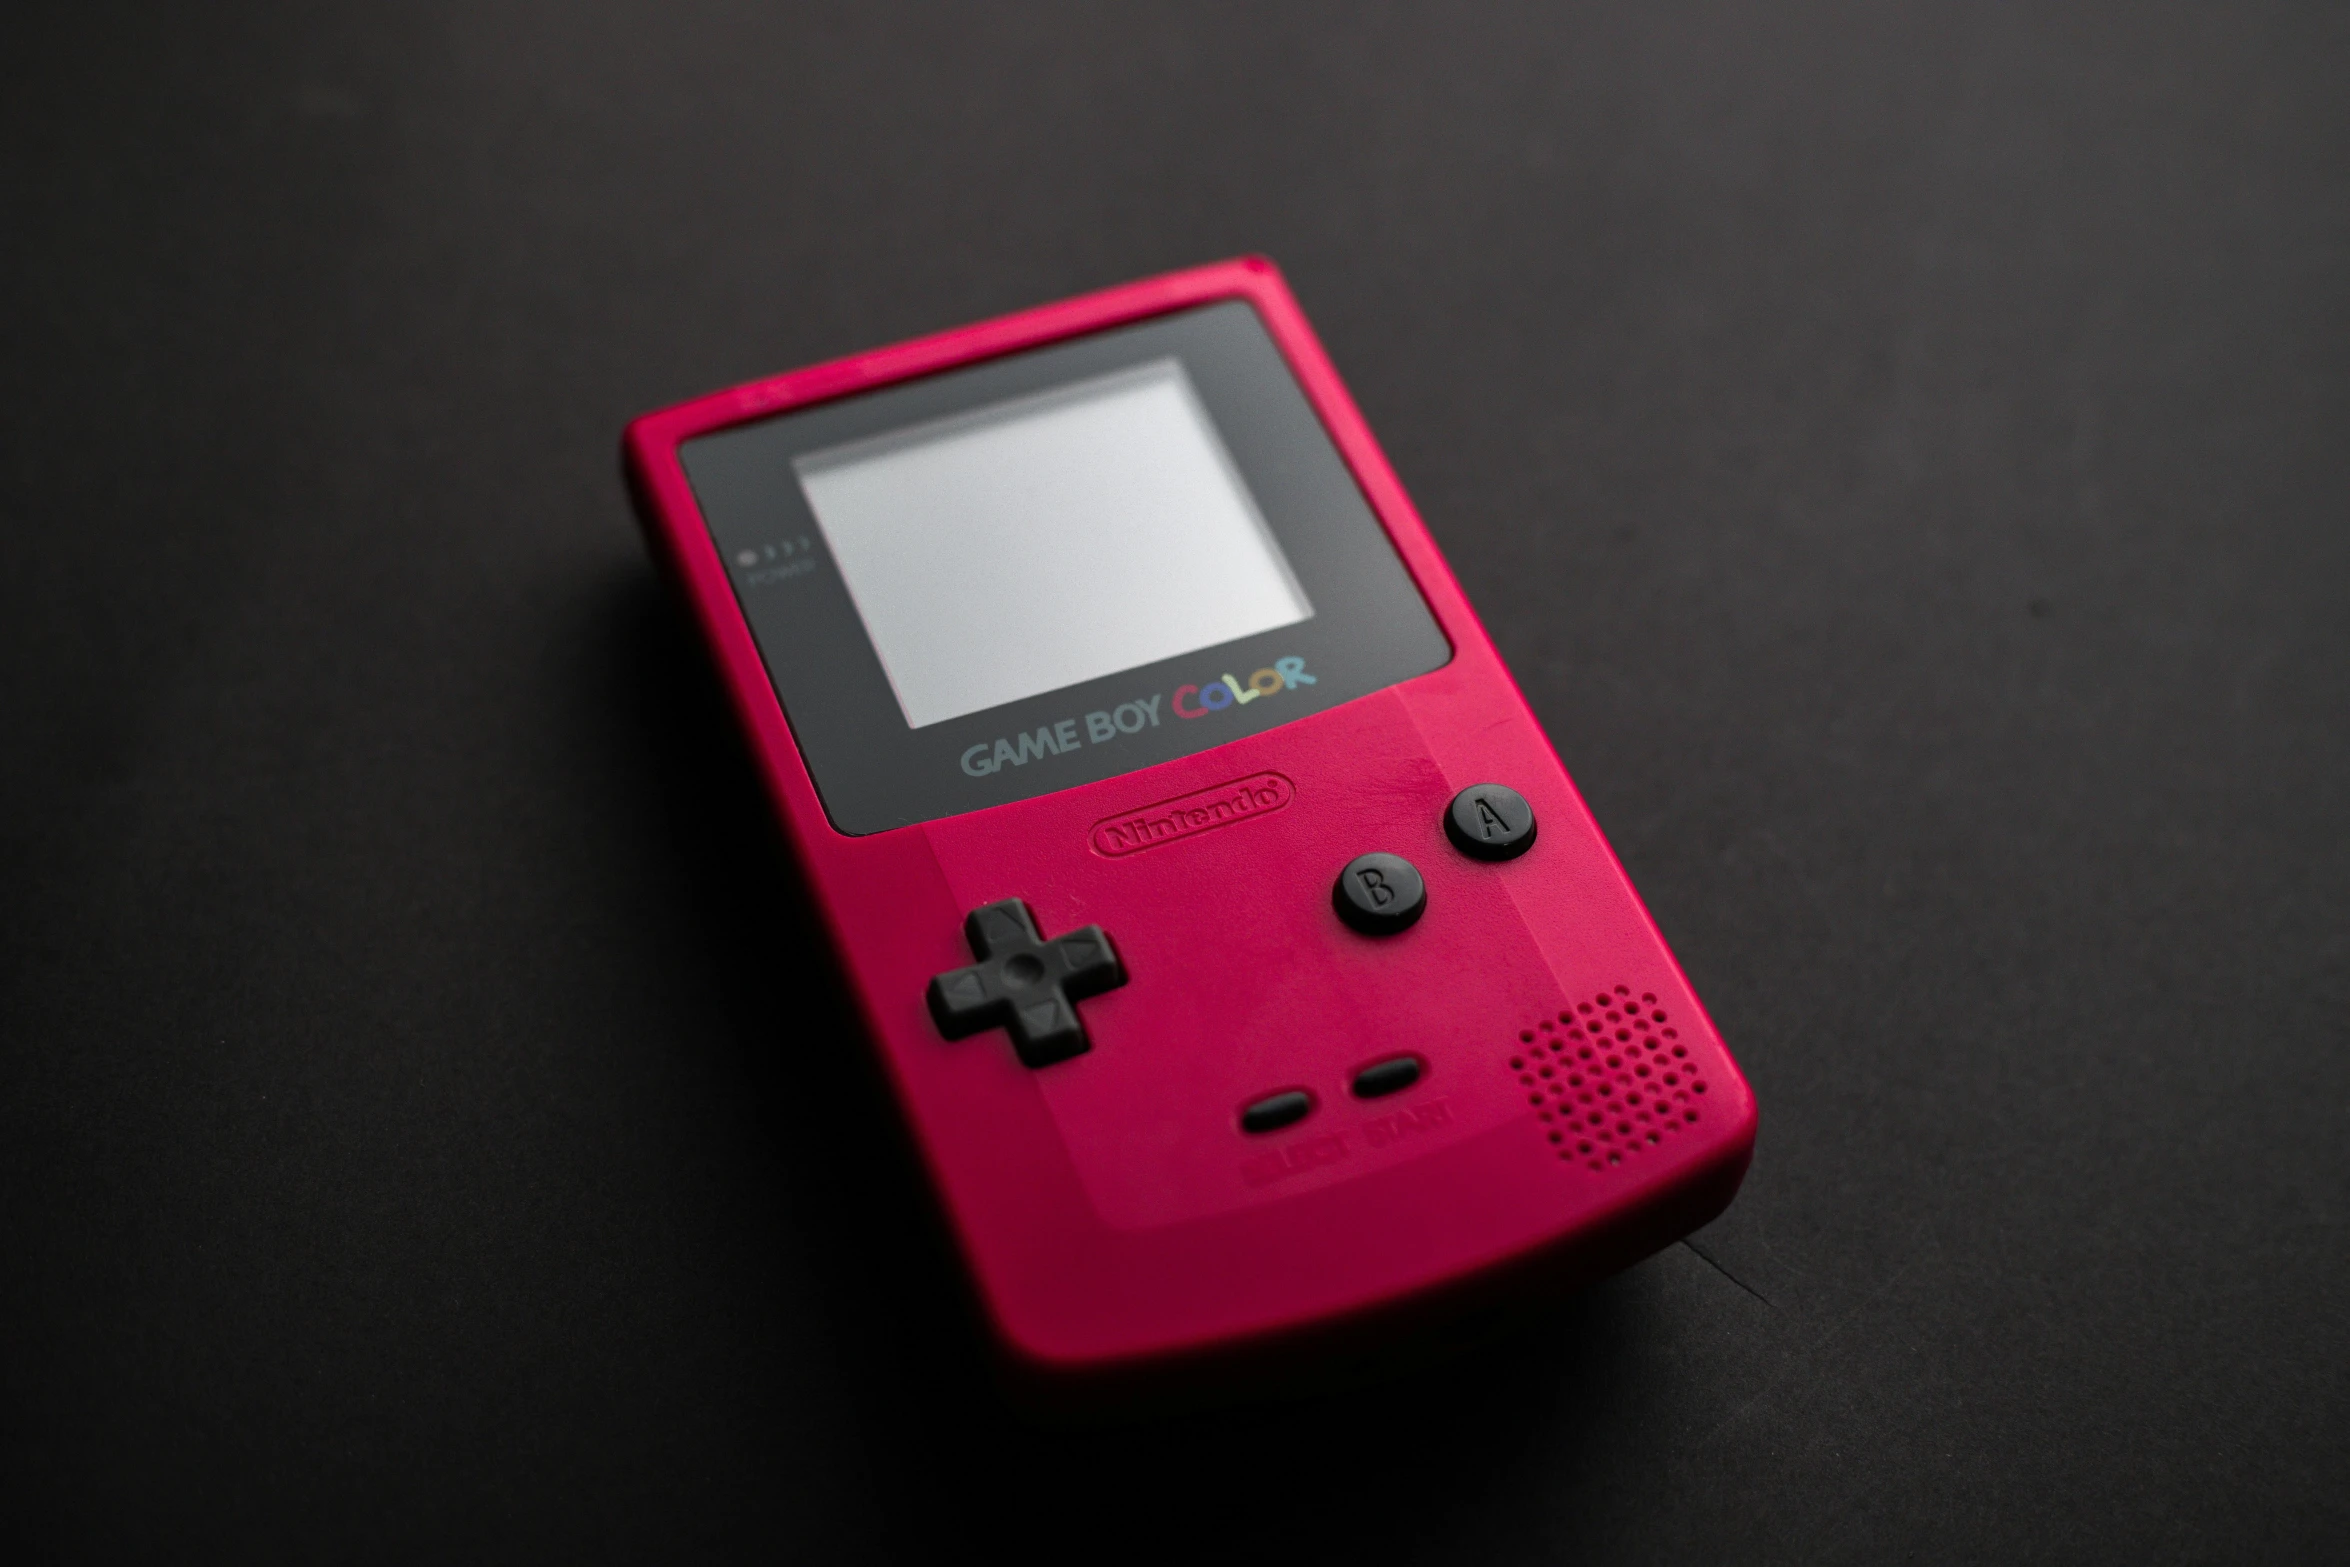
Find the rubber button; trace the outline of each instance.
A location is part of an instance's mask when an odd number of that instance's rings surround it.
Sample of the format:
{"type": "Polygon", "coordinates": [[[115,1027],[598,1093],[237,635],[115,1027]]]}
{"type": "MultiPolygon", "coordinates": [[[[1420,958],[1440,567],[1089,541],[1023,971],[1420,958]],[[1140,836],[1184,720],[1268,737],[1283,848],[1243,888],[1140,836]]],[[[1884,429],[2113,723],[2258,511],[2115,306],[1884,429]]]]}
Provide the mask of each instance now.
{"type": "Polygon", "coordinates": [[[1530,805],[1520,794],[1504,785],[1486,783],[1463,790],[1451,801],[1443,819],[1447,835],[1460,852],[1480,860],[1501,861],[1515,858],[1532,846],[1536,835],[1536,821],[1530,805]]]}
{"type": "Polygon", "coordinates": [[[1419,1080],[1423,1068],[1419,1058],[1407,1055],[1388,1059],[1366,1066],[1356,1073],[1352,1081],[1352,1093],[1359,1098],[1368,1099],[1386,1096],[1407,1089],[1419,1080]]]}
{"type": "Polygon", "coordinates": [[[1304,1118],[1312,1108],[1312,1099],[1305,1091],[1291,1090],[1267,1096],[1245,1107],[1241,1113],[1240,1124],[1244,1131],[1253,1134],[1267,1133],[1290,1125],[1304,1118]]]}
{"type": "Polygon", "coordinates": [[[1045,941],[1025,903],[1015,897],[984,906],[968,914],[964,933],[978,964],[934,976],[926,994],[930,1011],[944,1038],[961,1039],[986,1028],[1007,1027],[1019,1059],[1030,1068],[1041,1068],[1086,1052],[1091,1045],[1074,1003],[1126,984],[1126,976],[1107,934],[1093,925],[1045,941]]]}
{"type": "Polygon", "coordinates": [[[1357,931],[1371,935],[1391,935],[1407,929],[1418,920],[1426,907],[1426,889],[1422,876],[1409,861],[1389,853],[1369,853],[1354,859],[1342,870],[1333,889],[1333,905],[1340,918],[1357,931]]]}

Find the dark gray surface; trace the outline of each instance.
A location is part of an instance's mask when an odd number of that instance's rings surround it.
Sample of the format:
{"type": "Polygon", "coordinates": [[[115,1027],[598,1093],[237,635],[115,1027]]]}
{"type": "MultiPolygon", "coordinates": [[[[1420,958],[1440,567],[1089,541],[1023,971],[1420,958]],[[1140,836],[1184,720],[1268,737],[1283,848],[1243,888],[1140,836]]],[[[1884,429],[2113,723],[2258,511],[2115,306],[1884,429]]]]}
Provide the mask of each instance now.
{"type": "Polygon", "coordinates": [[[1436,11],[757,10],[74,8],[6,33],[0,706],[0,1527],[56,1557],[1100,1558],[1436,1561],[2341,1559],[2345,1517],[2350,708],[2350,25],[2332,8],[1659,6],[1436,11]],[[1748,1190],[1716,1228],[1483,1351],[1366,1391],[1077,1435],[1028,1428],[1000,1406],[887,1110],[823,989],[740,746],[632,534],[612,455],[625,416],[730,381],[1249,248],[1277,256],[1759,1091],[1764,1131],[1748,1190]]]}
{"type": "MultiPolygon", "coordinates": [[[[828,818],[838,831],[861,835],[989,807],[1108,778],[1267,730],[1443,666],[1452,650],[1270,334],[1249,304],[1227,301],[696,437],[676,450],[701,516],[724,561],[737,545],[762,543],[779,532],[825,537],[796,467],[800,456],[1155,359],[1175,359],[1312,610],[1310,617],[912,729],[829,544],[809,558],[818,570],[776,585],[753,586],[729,563],[728,576],[828,818]],[[1174,694],[1234,670],[1242,681],[1286,658],[1308,671],[1296,697],[1247,710],[1230,701],[1206,724],[1182,721],[1174,694]],[[971,751],[1061,725],[1075,748],[973,774],[960,765],[971,751]],[[1151,722],[1100,751],[1080,728],[1086,714],[1146,704],[1151,722]]],[[[995,606],[998,620],[1017,623],[1033,611],[1015,601],[995,606]]],[[[1173,593],[1172,574],[1144,586],[1173,593]]]]}

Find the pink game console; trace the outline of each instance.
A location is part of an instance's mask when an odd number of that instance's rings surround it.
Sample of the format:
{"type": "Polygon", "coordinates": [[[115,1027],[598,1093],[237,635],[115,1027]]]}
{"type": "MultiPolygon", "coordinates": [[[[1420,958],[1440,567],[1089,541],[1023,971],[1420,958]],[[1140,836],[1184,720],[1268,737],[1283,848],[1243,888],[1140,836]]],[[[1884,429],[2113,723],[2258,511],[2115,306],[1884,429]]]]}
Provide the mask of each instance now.
{"type": "Polygon", "coordinates": [[[1247,259],[1149,280],[761,381],[636,419],[625,434],[625,464],[649,538],[692,605],[997,1334],[1026,1367],[1070,1375],[1149,1367],[1365,1320],[1525,1272],[1590,1280],[1665,1246],[1723,1210],[1747,1168],[1757,1117],[1749,1090],[1273,266],[1247,259]]]}

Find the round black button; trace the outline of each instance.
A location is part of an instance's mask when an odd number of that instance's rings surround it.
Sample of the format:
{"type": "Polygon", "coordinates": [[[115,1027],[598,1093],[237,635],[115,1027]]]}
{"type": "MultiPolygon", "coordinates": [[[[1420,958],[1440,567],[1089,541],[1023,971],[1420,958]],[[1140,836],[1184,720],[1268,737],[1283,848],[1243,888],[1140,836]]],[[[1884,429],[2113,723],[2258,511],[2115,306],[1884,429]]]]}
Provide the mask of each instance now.
{"type": "Polygon", "coordinates": [[[1426,885],[1413,864],[1396,855],[1373,852],[1354,859],[1341,871],[1333,891],[1333,905],[1340,918],[1360,933],[1385,936],[1403,931],[1417,921],[1426,907],[1426,885]]]}
{"type": "Polygon", "coordinates": [[[1493,862],[1512,859],[1526,851],[1535,841],[1536,823],[1531,807],[1519,793],[1505,786],[1491,783],[1473,786],[1458,793],[1445,813],[1445,831],[1456,848],[1472,857],[1493,862]]]}

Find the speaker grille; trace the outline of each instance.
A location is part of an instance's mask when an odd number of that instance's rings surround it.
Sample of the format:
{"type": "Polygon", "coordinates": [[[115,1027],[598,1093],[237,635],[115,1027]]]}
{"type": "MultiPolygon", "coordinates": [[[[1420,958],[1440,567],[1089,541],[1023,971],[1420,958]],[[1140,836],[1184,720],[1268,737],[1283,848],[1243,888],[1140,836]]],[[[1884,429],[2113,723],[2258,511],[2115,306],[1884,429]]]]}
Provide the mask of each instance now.
{"type": "Polygon", "coordinates": [[[1634,994],[1628,986],[1619,985],[1574,1003],[1520,1031],[1507,1063],[1525,1091],[1546,1141],[1567,1165],[1600,1175],[1619,1168],[1662,1146],[1703,1119],[1707,1089],[1689,1049],[1652,992],[1634,994]]]}

